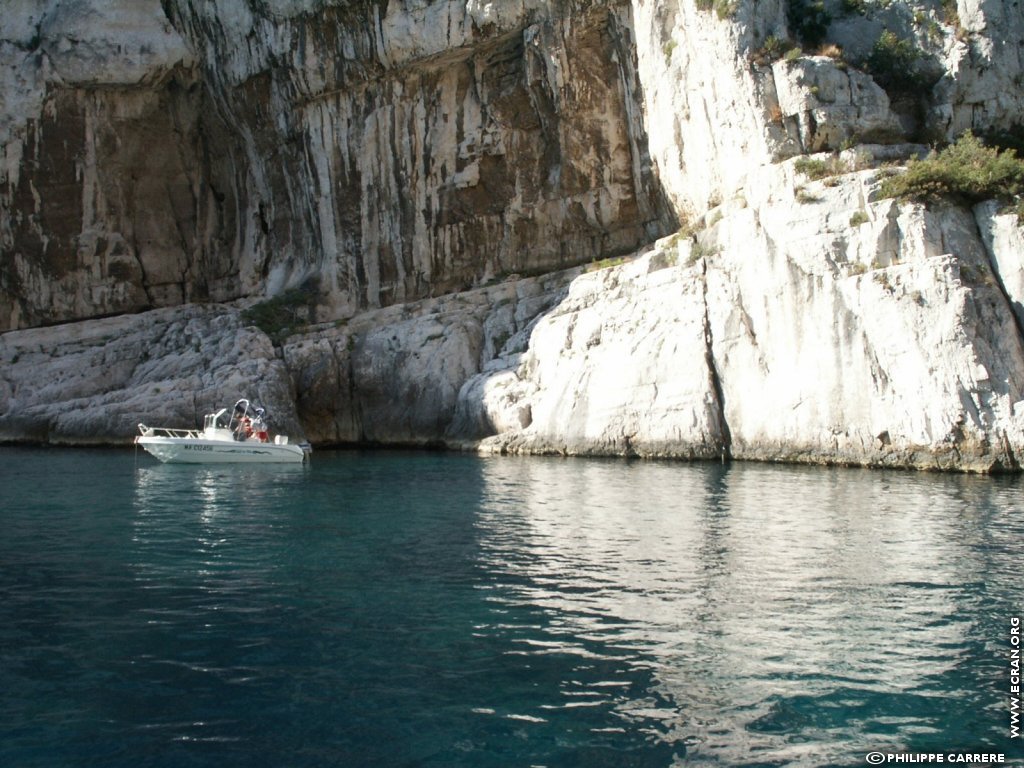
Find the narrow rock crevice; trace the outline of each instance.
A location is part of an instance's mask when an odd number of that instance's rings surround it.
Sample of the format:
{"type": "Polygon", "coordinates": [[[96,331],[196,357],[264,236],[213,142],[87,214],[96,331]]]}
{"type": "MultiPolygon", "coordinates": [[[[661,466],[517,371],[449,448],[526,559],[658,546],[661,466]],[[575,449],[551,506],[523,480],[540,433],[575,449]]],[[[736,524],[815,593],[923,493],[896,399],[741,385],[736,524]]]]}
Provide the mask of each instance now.
{"type": "Polygon", "coordinates": [[[1013,449],[1010,441],[1005,430],[1002,430],[1000,434],[1000,441],[1007,460],[1007,465],[1003,470],[1015,472],[1020,470],[1021,466],[1013,449]]]}
{"type": "Polygon", "coordinates": [[[732,458],[732,438],[729,426],[726,419],[724,390],[714,355],[714,341],[709,309],[708,292],[708,265],[706,257],[701,259],[702,268],[701,283],[704,314],[703,319],[703,325],[705,348],[705,359],[715,397],[718,410],[717,414],[721,433],[721,457],[723,461],[732,458]]]}
{"type": "Polygon", "coordinates": [[[984,250],[986,260],[994,278],[994,284],[1004,301],[1017,333],[1017,339],[1024,350],[1024,323],[1015,308],[1015,303],[1006,287],[995,256],[978,220],[978,211],[974,210],[971,215],[975,225],[975,231],[984,250]]]}

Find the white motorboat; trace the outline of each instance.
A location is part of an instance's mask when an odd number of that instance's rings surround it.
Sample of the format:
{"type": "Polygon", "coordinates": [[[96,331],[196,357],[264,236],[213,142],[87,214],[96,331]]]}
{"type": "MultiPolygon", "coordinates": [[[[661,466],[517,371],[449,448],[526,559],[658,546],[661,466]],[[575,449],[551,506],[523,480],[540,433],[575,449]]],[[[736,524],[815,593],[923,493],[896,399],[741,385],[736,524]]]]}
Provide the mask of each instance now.
{"type": "Polygon", "coordinates": [[[203,430],[195,430],[154,427],[139,423],[140,434],[134,442],[163,463],[261,463],[302,462],[312,450],[307,443],[291,444],[287,436],[278,435],[271,440],[268,430],[265,409],[253,406],[248,399],[240,399],[229,414],[226,408],[205,416],[203,430]]]}

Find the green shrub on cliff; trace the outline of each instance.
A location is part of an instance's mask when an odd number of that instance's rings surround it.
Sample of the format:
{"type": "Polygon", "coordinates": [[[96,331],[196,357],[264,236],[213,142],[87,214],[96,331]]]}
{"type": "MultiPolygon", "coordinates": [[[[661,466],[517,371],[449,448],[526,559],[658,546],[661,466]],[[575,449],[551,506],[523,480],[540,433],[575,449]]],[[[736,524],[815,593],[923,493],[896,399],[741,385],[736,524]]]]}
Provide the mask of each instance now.
{"type": "Polygon", "coordinates": [[[1001,151],[997,148],[987,147],[971,132],[967,132],[955,143],[937,153],[933,152],[924,160],[909,162],[905,173],[886,179],[880,188],[883,196],[926,201],[949,198],[972,204],[991,199],[996,199],[1009,203],[1024,194],[1024,161],[1011,149],[1001,151]]]}
{"type": "Polygon", "coordinates": [[[954,0],[941,0],[941,16],[944,23],[951,26],[959,32],[962,31],[962,24],[958,10],[958,3],[954,0]]]}
{"type": "Polygon", "coordinates": [[[790,30],[804,44],[812,48],[816,48],[825,42],[832,19],[826,9],[824,0],[789,0],[787,8],[787,19],[790,30]]]}
{"type": "Polygon", "coordinates": [[[841,159],[836,154],[826,160],[820,158],[803,156],[798,158],[794,163],[794,170],[806,176],[811,180],[819,180],[848,173],[851,169],[848,163],[841,159]]]}
{"type": "Polygon", "coordinates": [[[699,10],[706,11],[714,10],[719,18],[724,20],[732,18],[735,14],[737,7],[736,0],[695,0],[695,5],[699,10]]]}
{"type": "Polygon", "coordinates": [[[886,91],[905,94],[913,94],[928,90],[934,86],[941,73],[929,64],[929,57],[911,39],[902,39],[890,30],[884,30],[876,41],[863,66],[886,91]]]}
{"type": "Polygon", "coordinates": [[[308,287],[290,289],[279,295],[253,305],[241,312],[241,318],[244,323],[256,326],[277,343],[298,330],[310,320],[316,298],[316,291],[308,287]]]}

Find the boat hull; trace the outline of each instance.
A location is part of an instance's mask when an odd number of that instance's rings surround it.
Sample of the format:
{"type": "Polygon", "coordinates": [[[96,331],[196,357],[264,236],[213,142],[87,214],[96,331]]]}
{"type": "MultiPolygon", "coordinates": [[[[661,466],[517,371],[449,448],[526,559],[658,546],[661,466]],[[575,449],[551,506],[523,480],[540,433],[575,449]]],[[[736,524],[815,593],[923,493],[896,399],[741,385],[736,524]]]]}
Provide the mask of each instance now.
{"type": "Polygon", "coordinates": [[[137,437],[136,443],[160,461],[167,463],[203,464],[214,463],[301,463],[305,457],[305,451],[299,445],[289,444],[262,443],[254,441],[237,442],[196,438],[184,438],[153,436],[137,437]]]}

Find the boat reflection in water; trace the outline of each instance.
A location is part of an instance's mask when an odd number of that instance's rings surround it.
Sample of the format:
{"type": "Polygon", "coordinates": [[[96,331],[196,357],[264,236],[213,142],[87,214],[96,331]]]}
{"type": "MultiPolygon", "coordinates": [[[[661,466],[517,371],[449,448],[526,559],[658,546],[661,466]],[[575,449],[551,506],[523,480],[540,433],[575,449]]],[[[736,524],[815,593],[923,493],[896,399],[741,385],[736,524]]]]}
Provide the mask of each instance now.
{"type": "Polygon", "coordinates": [[[288,501],[300,491],[310,474],[309,464],[291,463],[267,465],[238,464],[202,466],[171,464],[139,466],[136,472],[132,550],[135,556],[136,581],[140,588],[162,593],[147,610],[154,617],[166,611],[166,596],[178,589],[182,604],[189,604],[192,610],[218,612],[261,603],[267,590],[278,590],[273,581],[277,566],[274,545],[282,545],[289,516],[288,501]],[[184,563],[194,570],[191,578],[181,571],[184,563]]]}

